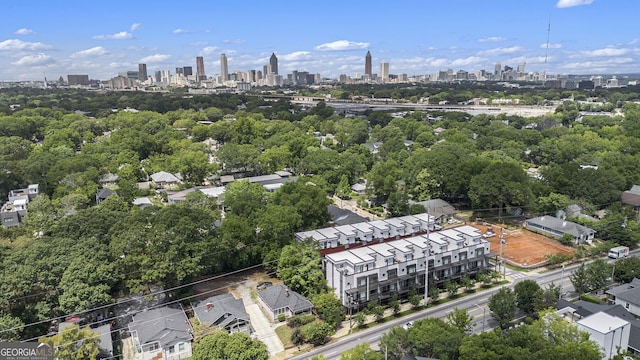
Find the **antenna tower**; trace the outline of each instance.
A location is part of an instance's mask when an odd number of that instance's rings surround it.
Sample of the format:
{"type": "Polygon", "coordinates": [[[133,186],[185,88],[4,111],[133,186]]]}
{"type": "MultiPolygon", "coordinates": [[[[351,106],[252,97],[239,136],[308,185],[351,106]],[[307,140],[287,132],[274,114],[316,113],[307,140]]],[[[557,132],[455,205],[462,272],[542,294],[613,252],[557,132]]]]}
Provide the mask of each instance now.
{"type": "Polygon", "coordinates": [[[545,56],[544,68],[543,75],[543,85],[547,84],[546,83],[546,73],[548,54],[549,47],[550,31],[550,16],[549,18],[548,25],[547,38],[545,56]]]}

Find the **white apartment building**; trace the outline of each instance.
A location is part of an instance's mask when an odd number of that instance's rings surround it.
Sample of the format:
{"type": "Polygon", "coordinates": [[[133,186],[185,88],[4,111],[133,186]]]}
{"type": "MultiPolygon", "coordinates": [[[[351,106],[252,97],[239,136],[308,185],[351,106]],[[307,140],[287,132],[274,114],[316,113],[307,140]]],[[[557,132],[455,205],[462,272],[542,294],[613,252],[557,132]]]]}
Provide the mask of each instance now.
{"type": "Polygon", "coordinates": [[[415,215],[315,230],[296,234],[299,240],[311,238],[317,241],[324,256],[323,265],[327,282],[345,307],[356,305],[363,308],[369,301],[387,302],[393,293],[397,293],[403,298],[413,289],[420,293],[424,292],[426,259],[428,258],[428,276],[430,285],[440,286],[448,280],[457,280],[465,276],[473,277],[481,271],[489,267],[490,243],[483,238],[479,229],[466,225],[450,229],[426,233],[427,226],[431,225],[430,230],[434,230],[435,218],[428,219],[426,214],[415,215]]]}

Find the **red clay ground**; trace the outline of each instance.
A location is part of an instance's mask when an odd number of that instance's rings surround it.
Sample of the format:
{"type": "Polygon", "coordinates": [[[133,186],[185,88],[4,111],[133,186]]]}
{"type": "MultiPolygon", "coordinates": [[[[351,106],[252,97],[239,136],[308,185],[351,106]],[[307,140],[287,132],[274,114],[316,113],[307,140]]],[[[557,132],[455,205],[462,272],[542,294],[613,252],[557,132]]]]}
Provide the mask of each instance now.
{"type": "MultiPolygon", "coordinates": [[[[561,244],[557,241],[524,229],[509,230],[505,228],[503,231],[503,237],[507,244],[503,246],[503,253],[506,257],[508,262],[518,266],[529,267],[545,261],[545,255],[563,253],[570,255],[574,253],[572,248],[561,244]]],[[[500,255],[500,227],[496,225],[492,225],[493,230],[496,235],[487,239],[491,244],[491,251],[500,255]]],[[[488,226],[475,224],[470,225],[481,230],[484,235],[488,226]]]]}

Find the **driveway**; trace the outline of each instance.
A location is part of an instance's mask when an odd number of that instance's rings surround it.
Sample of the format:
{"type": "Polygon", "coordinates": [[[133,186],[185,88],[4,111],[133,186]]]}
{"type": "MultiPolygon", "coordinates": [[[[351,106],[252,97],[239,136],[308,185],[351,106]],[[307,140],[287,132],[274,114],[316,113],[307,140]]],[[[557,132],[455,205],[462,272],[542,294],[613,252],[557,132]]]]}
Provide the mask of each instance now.
{"type": "Polygon", "coordinates": [[[249,279],[241,283],[233,290],[244,300],[246,310],[250,318],[251,324],[255,331],[253,337],[262,341],[266,345],[270,355],[271,356],[279,352],[284,351],[284,347],[275,331],[275,325],[265,316],[260,307],[251,297],[251,289],[255,289],[257,282],[253,280],[249,279]]]}

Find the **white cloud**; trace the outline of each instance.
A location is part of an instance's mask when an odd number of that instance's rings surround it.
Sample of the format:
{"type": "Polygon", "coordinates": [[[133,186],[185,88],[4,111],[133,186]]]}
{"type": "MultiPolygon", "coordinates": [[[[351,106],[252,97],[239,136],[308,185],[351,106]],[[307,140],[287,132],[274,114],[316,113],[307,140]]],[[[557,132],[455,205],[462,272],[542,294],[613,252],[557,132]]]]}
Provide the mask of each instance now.
{"type": "Polygon", "coordinates": [[[485,38],[481,38],[477,41],[482,42],[502,42],[508,40],[504,37],[487,37],[485,38]]]}
{"type": "Polygon", "coordinates": [[[189,31],[184,29],[178,28],[171,31],[175,34],[181,34],[188,33],[189,31]]]}
{"type": "Polygon", "coordinates": [[[521,51],[523,50],[523,48],[519,46],[512,46],[514,47],[502,48],[498,48],[487,50],[481,51],[477,54],[479,55],[484,56],[493,56],[500,55],[509,54],[521,51]]]}
{"type": "Polygon", "coordinates": [[[557,4],[556,3],[556,7],[561,8],[565,8],[591,4],[594,0],[559,0],[557,4]]]}
{"type": "Polygon", "coordinates": [[[155,54],[140,59],[138,62],[141,63],[148,63],[163,62],[167,60],[171,57],[171,55],[165,54],[155,54]]]}
{"type": "Polygon", "coordinates": [[[37,50],[50,49],[51,46],[38,42],[26,42],[16,39],[11,39],[0,42],[0,51],[14,51],[37,50]]]}
{"type": "Polygon", "coordinates": [[[233,39],[231,40],[223,40],[223,43],[228,44],[243,44],[247,41],[240,39],[233,39]]]}
{"type": "Polygon", "coordinates": [[[315,47],[316,50],[321,51],[339,51],[356,50],[360,50],[365,49],[369,47],[369,43],[363,42],[356,42],[345,40],[339,40],[334,42],[326,43],[322,44],[315,47]]]}
{"type": "Polygon", "coordinates": [[[207,41],[197,41],[189,43],[190,46],[195,46],[197,47],[202,46],[207,44],[207,41]]]}
{"type": "Polygon", "coordinates": [[[202,49],[202,54],[205,55],[210,55],[215,53],[218,52],[219,48],[215,46],[208,46],[202,49]]]}
{"type": "Polygon", "coordinates": [[[466,67],[471,65],[480,63],[480,62],[484,61],[484,59],[480,57],[473,56],[462,59],[456,59],[451,62],[452,67],[453,66],[466,67]]]}
{"type": "Polygon", "coordinates": [[[109,54],[107,50],[103,47],[102,46],[98,46],[88,49],[79,51],[74,53],[70,55],[70,58],[77,58],[92,57],[96,57],[105,55],[109,54]]]}
{"type": "Polygon", "coordinates": [[[141,25],[140,23],[133,23],[130,27],[130,31],[132,32],[137,30],[140,29],[141,25]]]}
{"type": "Polygon", "coordinates": [[[311,59],[311,53],[307,51],[296,51],[291,53],[278,56],[280,60],[281,59],[285,61],[296,61],[307,60],[311,59]]]}
{"type": "Polygon", "coordinates": [[[35,34],[35,32],[31,29],[26,28],[22,28],[18,30],[13,34],[20,35],[28,35],[35,34]]]}
{"type": "Polygon", "coordinates": [[[105,35],[97,35],[92,37],[93,39],[100,40],[116,40],[129,39],[133,37],[131,33],[124,31],[115,34],[105,35]]]}
{"type": "MultiPolygon", "coordinates": [[[[551,49],[558,49],[563,48],[563,45],[561,44],[557,44],[549,43],[548,46],[551,49]]],[[[541,48],[547,48],[547,44],[545,43],[544,43],[539,46],[541,48]]]]}
{"type": "Polygon", "coordinates": [[[626,54],[630,51],[628,49],[616,48],[609,47],[607,48],[600,49],[589,51],[582,51],[581,54],[585,56],[592,57],[620,56],[626,54]]]}
{"type": "Polygon", "coordinates": [[[24,66],[40,66],[50,64],[55,62],[50,56],[42,53],[38,54],[25,56],[14,62],[12,62],[13,65],[24,66]]]}

